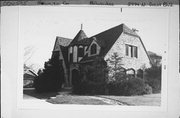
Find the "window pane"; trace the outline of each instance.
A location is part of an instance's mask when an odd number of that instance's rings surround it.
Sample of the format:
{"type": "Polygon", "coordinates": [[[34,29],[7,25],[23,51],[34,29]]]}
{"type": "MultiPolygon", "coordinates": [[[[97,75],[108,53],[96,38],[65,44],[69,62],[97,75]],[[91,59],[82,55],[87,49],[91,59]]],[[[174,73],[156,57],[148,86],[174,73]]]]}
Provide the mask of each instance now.
{"type": "Polygon", "coordinates": [[[83,57],[84,56],[84,52],[83,47],[79,47],[78,50],[78,57],[83,57]]]}
{"type": "Polygon", "coordinates": [[[126,45],[126,56],[128,56],[128,45],[126,43],[125,47],[126,45]]]}
{"type": "Polygon", "coordinates": [[[134,55],[137,59],[138,55],[138,52],[137,47],[134,47],[134,55]]]}
{"type": "Polygon", "coordinates": [[[96,54],[97,48],[96,44],[92,44],[91,49],[91,54],[96,54]]]}
{"type": "Polygon", "coordinates": [[[131,47],[131,57],[134,57],[134,52],[133,54],[134,47],[133,46],[129,46],[131,47]]]}
{"type": "Polygon", "coordinates": [[[73,62],[73,55],[74,54],[70,53],[70,62],[73,62]]]}

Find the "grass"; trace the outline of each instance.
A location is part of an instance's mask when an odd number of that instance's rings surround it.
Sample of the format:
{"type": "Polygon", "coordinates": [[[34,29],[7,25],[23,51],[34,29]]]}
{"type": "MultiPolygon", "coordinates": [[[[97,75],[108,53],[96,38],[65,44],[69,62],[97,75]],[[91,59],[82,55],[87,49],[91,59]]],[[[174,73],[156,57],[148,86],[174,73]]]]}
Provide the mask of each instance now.
{"type": "Polygon", "coordinates": [[[33,89],[29,89],[25,88],[23,94],[24,92],[24,99],[43,99],[50,103],[55,104],[72,104],[95,105],[110,105],[106,102],[102,100],[104,99],[97,99],[99,98],[103,98],[107,99],[121,103],[125,105],[134,106],[160,106],[161,100],[161,94],[154,94],[138,96],[111,96],[107,95],[89,96],[76,95],[68,94],[63,94],[63,92],[59,92],[41,93],[42,94],[36,93],[33,89]],[[55,98],[52,98],[53,97],[55,98]]]}
{"type": "Polygon", "coordinates": [[[102,96],[104,95],[100,96],[98,97],[100,97],[112,99],[116,100],[128,105],[133,106],[160,106],[161,104],[161,94],[152,94],[148,95],[134,96],[102,96]]]}
{"type": "Polygon", "coordinates": [[[52,98],[47,100],[47,102],[49,102],[55,104],[76,104],[91,105],[109,105],[108,103],[104,102],[103,101],[98,99],[94,99],[89,96],[83,96],[69,95],[59,95],[57,96],[55,97],[57,98],[52,98]]]}

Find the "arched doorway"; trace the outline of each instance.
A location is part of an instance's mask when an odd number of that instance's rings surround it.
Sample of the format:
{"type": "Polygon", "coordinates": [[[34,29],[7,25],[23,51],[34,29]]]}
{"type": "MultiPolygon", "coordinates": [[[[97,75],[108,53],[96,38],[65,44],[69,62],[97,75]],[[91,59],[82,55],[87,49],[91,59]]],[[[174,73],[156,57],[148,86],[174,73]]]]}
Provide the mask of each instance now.
{"type": "Polygon", "coordinates": [[[78,84],[80,79],[79,78],[79,71],[77,69],[73,69],[72,72],[72,86],[77,85],[78,84]]]}

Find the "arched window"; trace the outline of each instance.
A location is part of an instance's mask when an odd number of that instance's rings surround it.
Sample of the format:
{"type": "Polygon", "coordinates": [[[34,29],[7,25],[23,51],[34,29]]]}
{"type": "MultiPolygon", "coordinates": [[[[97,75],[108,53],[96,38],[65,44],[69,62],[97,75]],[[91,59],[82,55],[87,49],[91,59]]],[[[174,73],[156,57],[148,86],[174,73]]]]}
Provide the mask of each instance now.
{"type": "Polygon", "coordinates": [[[96,44],[92,44],[91,47],[91,54],[96,54],[97,52],[97,45],[96,44]]]}
{"type": "Polygon", "coordinates": [[[84,50],[83,46],[79,46],[78,51],[78,57],[83,57],[84,55],[84,50]]]}

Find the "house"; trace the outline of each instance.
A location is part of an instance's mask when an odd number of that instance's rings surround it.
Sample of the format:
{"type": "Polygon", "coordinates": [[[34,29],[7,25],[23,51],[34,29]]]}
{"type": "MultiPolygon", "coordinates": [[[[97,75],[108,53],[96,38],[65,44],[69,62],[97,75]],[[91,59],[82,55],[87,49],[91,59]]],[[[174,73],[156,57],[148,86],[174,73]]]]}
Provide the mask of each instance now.
{"type": "Polygon", "coordinates": [[[54,47],[52,54],[52,58],[57,57],[62,63],[64,69],[65,83],[68,86],[72,86],[72,80],[78,76],[79,66],[81,64],[87,64],[93,62],[96,57],[101,57],[105,60],[106,60],[111,57],[112,54],[116,52],[116,53],[122,57],[122,67],[126,69],[132,68],[133,69],[137,72],[137,70],[143,68],[143,67],[147,67],[147,68],[151,66],[151,62],[146,50],[146,49],[140,37],[135,31],[129,28],[124,24],[119,25],[102,32],[90,37],[87,37],[87,36],[83,30],[81,29],[73,39],[71,39],[60,37],[56,37],[56,39],[54,47]]]}
{"type": "Polygon", "coordinates": [[[29,88],[33,87],[33,85],[35,77],[39,76],[32,70],[30,69],[32,68],[27,67],[29,66],[24,65],[24,72],[23,77],[24,81],[23,82],[23,87],[26,88],[31,87],[29,88]]]}
{"type": "Polygon", "coordinates": [[[148,54],[151,59],[151,61],[154,66],[159,66],[157,67],[161,66],[162,62],[161,64],[162,56],[156,54],[156,53],[149,51],[148,50],[148,54]]]}

